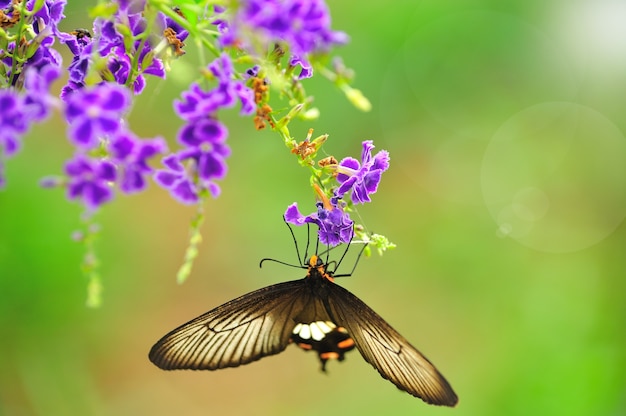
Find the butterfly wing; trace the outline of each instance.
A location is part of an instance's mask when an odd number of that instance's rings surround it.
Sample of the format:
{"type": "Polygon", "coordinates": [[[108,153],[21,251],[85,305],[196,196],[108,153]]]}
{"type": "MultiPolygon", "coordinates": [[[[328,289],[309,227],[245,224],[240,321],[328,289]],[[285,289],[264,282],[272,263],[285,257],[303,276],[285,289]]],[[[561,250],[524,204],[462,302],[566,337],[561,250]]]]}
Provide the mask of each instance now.
{"type": "Polygon", "coordinates": [[[376,368],[382,377],[390,381],[400,389],[431,404],[453,406],[457,403],[458,399],[448,382],[428,360],[400,334],[362,301],[347,290],[333,283],[328,298],[329,312],[333,317],[337,325],[345,327],[355,343],[356,347],[366,361],[376,368]]]}
{"type": "Polygon", "coordinates": [[[308,298],[303,279],[276,284],[251,292],[215,308],[168,333],[152,347],[148,357],[154,364],[165,370],[181,369],[210,370],[239,366],[282,351],[286,348],[295,325],[294,317],[302,310],[308,298]]]}

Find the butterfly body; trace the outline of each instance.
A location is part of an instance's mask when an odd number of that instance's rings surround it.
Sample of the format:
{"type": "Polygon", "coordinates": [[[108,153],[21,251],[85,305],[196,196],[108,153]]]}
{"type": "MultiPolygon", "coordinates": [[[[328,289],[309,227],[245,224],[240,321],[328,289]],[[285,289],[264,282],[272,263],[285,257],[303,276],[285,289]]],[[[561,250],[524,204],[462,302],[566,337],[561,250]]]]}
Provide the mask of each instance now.
{"type": "Polygon", "coordinates": [[[213,370],[246,364],[267,356],[281,353],[291,342],[303,349],[317,351],[324,372],[328,359],[343,360],[345,353],[356,347],[367,362],[377,369],[380,374],[401,389],[432,404],[454,406],[458,400],[456,395],[446,380],[424,356],[368,306],[349,291],[334,283],[332,274],[326,270],[326,265],[315,255],[309,261],[307,276],[302,279],[275,284],[246,294],[217,307],[168,333],[152,347],[148,358],[158,367],[168,370],[178,369],[213,370]]]}

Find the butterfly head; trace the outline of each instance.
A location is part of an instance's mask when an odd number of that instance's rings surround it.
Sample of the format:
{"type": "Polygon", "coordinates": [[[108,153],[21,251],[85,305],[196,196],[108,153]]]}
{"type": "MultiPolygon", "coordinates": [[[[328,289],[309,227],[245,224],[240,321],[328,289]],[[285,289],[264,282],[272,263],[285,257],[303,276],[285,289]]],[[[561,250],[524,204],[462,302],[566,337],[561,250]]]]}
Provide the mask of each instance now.
{"type": "Polygon", "coordinates": [[[322,277],[331,282],[335,281],[334,280],[331,272],[327,270],[327,265],[316,255],[312,255],[308,262],[308,271],[307,276],[310,277],[316,275],[322,277]]]}

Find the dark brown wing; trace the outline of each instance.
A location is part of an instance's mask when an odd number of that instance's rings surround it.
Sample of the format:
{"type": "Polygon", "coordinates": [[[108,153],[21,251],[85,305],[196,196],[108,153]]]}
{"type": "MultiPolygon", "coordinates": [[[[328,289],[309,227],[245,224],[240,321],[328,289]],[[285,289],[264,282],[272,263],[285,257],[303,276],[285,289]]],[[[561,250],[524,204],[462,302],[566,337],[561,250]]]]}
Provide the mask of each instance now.
{"type": "Polygon", "coordinates": [[[382,377],[390,381],[400,389],[420,398],[429,404],[452,406],[456,405],[458,398],[447,381],[429,361],[401,335],[362,301],[346,289],[334,284],[329,292],[329,302],[330,312],[338,326],[344,326],[355,343],[356,347],[366,361],[376,368],[382,377]]]}
{"type": "Polygon", "coordinates": [[[282,351],[286,348],[295,325],[294,317],[302,310],[309,297],[306,290],[304,279],[276,284],[251,292],[215,308],[172,331],[166,335],[153,346],[149,354],[150,360],[159,367],[166,370],[180,369],[213,370],[228,367],[236,367],[282,351]]]}

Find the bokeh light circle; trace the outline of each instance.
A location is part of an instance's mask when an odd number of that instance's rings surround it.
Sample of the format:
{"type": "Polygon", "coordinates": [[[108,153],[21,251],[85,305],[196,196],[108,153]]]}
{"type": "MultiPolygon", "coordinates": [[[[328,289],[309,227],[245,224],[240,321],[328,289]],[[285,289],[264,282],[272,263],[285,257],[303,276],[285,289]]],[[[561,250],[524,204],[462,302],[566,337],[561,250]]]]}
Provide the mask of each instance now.
{"type": "Polygon", "coordinates": [[[570,252],[583,249],[602,241],[619,225],[626,215],[626,141],[622,132],[608,118],[591,108],[570,102],[548,102],[529,107],[512,116],[497,131],[486,149],[482,166],[481,179],[484,201],[496,224],[497,236],[512,238],[527,246],[546,252],[570,252]]]}

